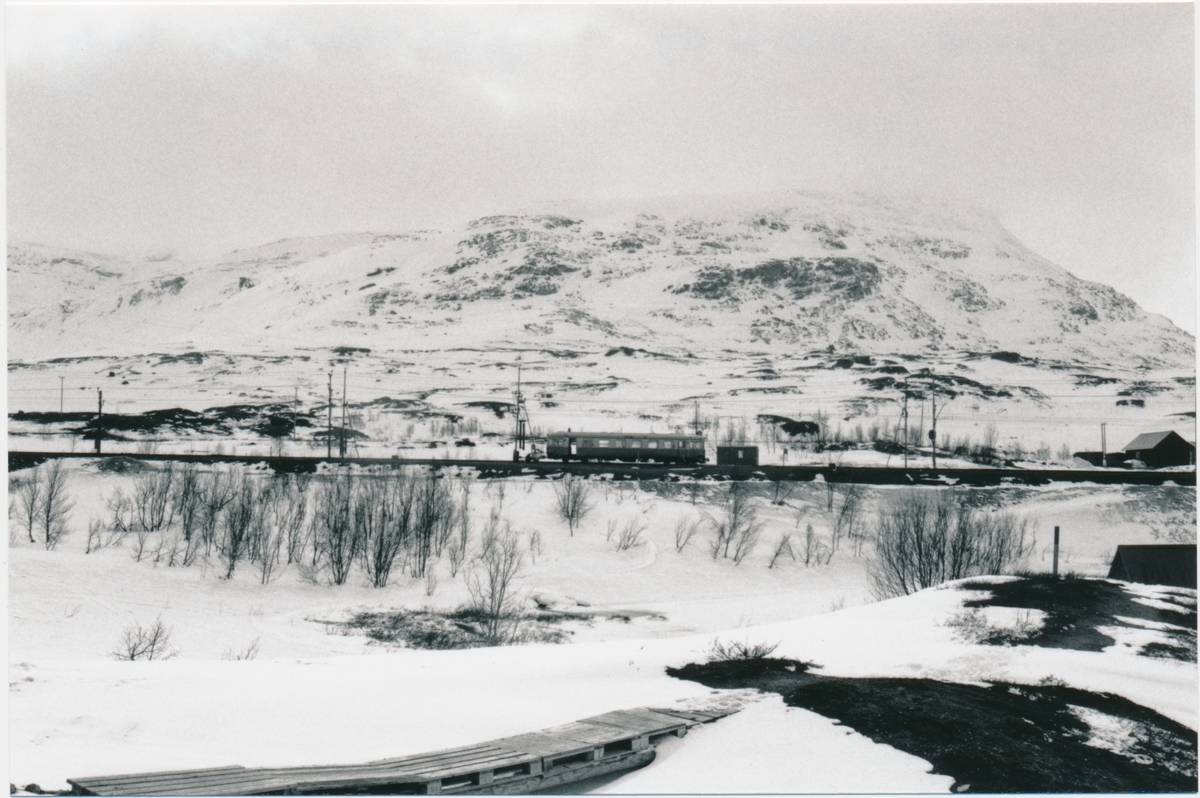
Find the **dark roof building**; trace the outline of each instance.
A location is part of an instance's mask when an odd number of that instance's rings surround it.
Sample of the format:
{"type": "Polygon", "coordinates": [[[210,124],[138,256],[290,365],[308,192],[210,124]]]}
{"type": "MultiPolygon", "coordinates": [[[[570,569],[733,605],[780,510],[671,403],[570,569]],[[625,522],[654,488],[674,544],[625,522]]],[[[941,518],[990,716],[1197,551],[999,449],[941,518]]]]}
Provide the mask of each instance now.
{"type": "Polygon", "coordinates": [[[1168,544],[1164,545],[1119,545],[1108,575],[1110,579],[1147,584],[1162,585],[1195,589],[1197,585],[1196,544],[1168,544]]]}
{"type": "Polygon", "coordinates": [[[1189,442],[1173,431],[1145,433],[1139,435],[1125,447],[1124,452],[1127,459],[1139,460],[1153,468],[1182,465],[1190,465],[1195,463],[1195,445],[1189,442]]]}

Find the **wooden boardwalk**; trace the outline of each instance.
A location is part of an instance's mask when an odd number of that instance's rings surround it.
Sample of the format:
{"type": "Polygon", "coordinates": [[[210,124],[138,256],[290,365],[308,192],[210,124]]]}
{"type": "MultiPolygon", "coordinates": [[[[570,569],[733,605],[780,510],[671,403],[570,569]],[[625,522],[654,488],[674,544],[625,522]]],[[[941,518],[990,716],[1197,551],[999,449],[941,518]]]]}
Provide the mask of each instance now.
{"type": "Polygon", "coordinates": [[[639,708],[611,712],[560,726],[471,746],[354,765],[260,768],[231,767],[68,779],[74,795],[123,796],[186,796],[344,794],[524,794],[647,764],[654,759],[654,746],[669,736],[683,737],[689,728],[731,714],[734,710],[691,710],[639,708]]]}

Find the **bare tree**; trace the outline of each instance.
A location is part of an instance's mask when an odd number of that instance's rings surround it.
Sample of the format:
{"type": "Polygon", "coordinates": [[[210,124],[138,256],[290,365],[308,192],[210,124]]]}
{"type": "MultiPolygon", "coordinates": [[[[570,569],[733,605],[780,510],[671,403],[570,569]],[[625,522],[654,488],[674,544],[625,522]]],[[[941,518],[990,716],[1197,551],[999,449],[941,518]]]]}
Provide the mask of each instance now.
{"type": "Polygon", "coordinates": [[[709,550],[714,559],[721,557],[734,559],[735,564],[739,563],[756,545],[761,528],[756,512],[744,487],[739,483],[732,483],[721,514],[710,519],[714,532],[714,540],[709,550]]]}
{"type": "Polygon", "coordinates": [[[876,522],[874,555],[869,571],[873,593],[880,598],[904,595],[951,580],[982,574],[998,574],[1020,561],[1031,549],[1027,522],[1007,513],[986,514],[958,502],[959,497],[952,491],[937,493],[908,490],[880,509],[876,522]]]}
{"type": "Polygon", "coordinates": [[[38,515],[38,525],[41,530],[46,550],[53,549],[67,532],[67,523],[75,502],[66,492],[67,476],[61,460],[54,460],[46,469],[40,511],[38,515]]]}
{"type": "MultiPolygon", "coordinates": [[[[471,483],[466,476],[459,476],[457,480],[459,495],[459,501],[455,516],[457,527],[457,534],[450,540],[448,556],[451,578],[455,577],[467,557],[467,551],[471,537],[472,527],[470,514],[471,496],[471,483]]],[[[540,551],[540,534],[539,536],[539,553],[540,551]]]]}
{"type": "Polygon", "coordinates": [[[674,538],[676,551],[680,553],[685,549],[697,532],[704,521],[699,518],[680,517],[676,522],[674,538]]]}
{"type": "Polygon", "coordinates": [[[791,534],[785,533],[780,538],[775,548],[769,563],[769,569],[773,569],[780,558],[785,555],[795,561],[796,558],[791,546],[791,534]]]}
{"type": "Polygon", "coordinates": [[[217,544],[219,553],[227,565],[225,578],[232,577],[237,563],[258,547],[263,530],[263,510],[261,492],[255,479],[239,473],[235,478],[231,494],[231,499],[224,511],[217,544]]]}
{"type": "Polygon", "coordinates": [[[491,645],[501,645],[512,640],[518,626],[520,603],[517,594],[517,581],[522,569],[523,560],[518,537],[506,522],[502,531],[490,535],[489,542],[467,572],[466,579],[472,606],[483,617],[485,637],[491,645]]]}
{"type": "Polygon", "coordinates": [[[103,540],[102,535],[104,527],[103,522],[99,519],[94,517],[89,520],[88,529],[88,537],[85,549],[85,553],[90,553],[103,547],[103,540]]]}
{"type": "Polygon", "coordinates": [[[135,480],[132,499],[137,516],[138,524],[144,529],[152,532],[161,530],[173,522],[175,508],[173,503],[175,470],[173,462],[168,461],[161,470],[156,469],[138,476],[135,480]]]}
{"type": "Polygon", "coordinates": [[[136,621],[124,630],[121,637],[111,653],[115,659],[128,661],[145,660],[164,660],[175,656],[178,652],[171,644],[171,631],[159,618],[151,625],[143,626],[136,621]]]}
{"type": "Polygon", "coordinates": [[[859,521],[864,493],[863,486],[856,484],[845,483],[837,486],[834,492],[840,496],[840,502],[834,520],[830,543],[830,556],[837,551],[841,541],[846,538],[855,538],[858,534],[859,521]]]}
{"type": "Polygon", "coordinates": [[[734,548],[732,556],[733,561],[736,566],[753,551],[757,544],[761,530],[761,525],[754,523],[744,525],[734,539],[734,548]]]}
{"type": "Polygon", "coordinates": [[[328,567],[333,584],[344,585],[354,560],[358,553],[360,541],[357,537],[352,517],[353,509],[354,480],[350,472],[341,471],[321,481],[317,494],[314,527],[315,559],[319,557],[328,567]]]}
{"type": "Polygon", "coordinates": [[[831,552],[820,540],[811,524],[806,524],[802,553],[803,563],[806,567],[822,564],[824,558],[832,556],[831,552]]]}
{"type": "Polygon", "coordinates": [[[454,505],[446,482],[440,479],[433,470],[425,470],[415,479],[410,556],[410,572],[414,578],[423,578],[430,560],[436,556],[439,541],[446,541],[454,522],[454,505]]]}
{"type": "Polygon", "coordinates": [[[588,481],[567,473],[562,479],[554,484],[557,507],[560,515],[567,522],[572,536],[582,520],[594,506],[591,499],[592,487],[588,481]]]}
{"type": "MultiPolygon", "coordinates": [[[[201,519],[202,499],[201,475],[196,464],[188,462],[182,465],[178,470],[178,477],[174,480],[172,502],[175,514],[179,517],[180,529],[186,547],[190,549],[201,519]]],[[[185,555],[185,560],[190,559],[185,555]]]]}
{"type": "Polygon", "coordinates": [[[234,471],[227,471],[215,471],[206,479],[201,482],[201,497],[202,507],[200,523],[200,532],[206,556],[211,553],[213,547],[216,543],[217,533],[225,509],[234,498],[234,471]]]}
{"type": "Polygon", "coordinates": [[[16,501],[19,523],[26,530],[30,544],[35,542],[34,534],[41,512],[43,501],[44,486],[41,467],[39,466],[28,470],[25,474],[21,475],[19,483],[14,479],[17,494],[16,501]]]}
{"type": "Polygon", "coordinates": [[[385,587],[397,557],[411,542],[416,483],[405,469],[397,472],[367,480],[355,500],[354,518],[363,547],[364,568],[375,587],[385,587]]]}

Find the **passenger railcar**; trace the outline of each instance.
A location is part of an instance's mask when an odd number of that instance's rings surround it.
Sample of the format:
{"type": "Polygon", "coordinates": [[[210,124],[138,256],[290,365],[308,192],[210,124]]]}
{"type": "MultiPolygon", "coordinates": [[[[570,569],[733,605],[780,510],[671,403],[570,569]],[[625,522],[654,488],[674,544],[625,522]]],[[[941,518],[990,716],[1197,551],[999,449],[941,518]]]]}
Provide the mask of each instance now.
{"type": "Polygon", "coordinates": [[[684,434],[566,432],[551,432],[547,438],[546,458],[566,460],[583,460],[651,461],[665,463],[706,463],[704,436],[684,434]]]}

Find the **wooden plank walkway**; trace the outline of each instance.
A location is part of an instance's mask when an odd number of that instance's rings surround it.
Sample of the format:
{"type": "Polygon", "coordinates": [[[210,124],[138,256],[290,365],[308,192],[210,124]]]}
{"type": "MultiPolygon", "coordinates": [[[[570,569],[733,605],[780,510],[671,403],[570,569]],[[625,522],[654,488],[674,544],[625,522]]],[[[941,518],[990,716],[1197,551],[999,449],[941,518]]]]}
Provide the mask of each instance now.
{"type": "Polygon", "coordinates": [[[246,768],[241,766],[68,779],[74,795],[121,796],[213,796],[283,794],[473,794],[528,793],[647,764],[654,759],[654,746],[669,736],[683,737],[691,727],[710,722],[736,711],[639,708],[610,712],[568,724],[475,745],[354,765],[314,766],[287,768],[246,768]]]}

